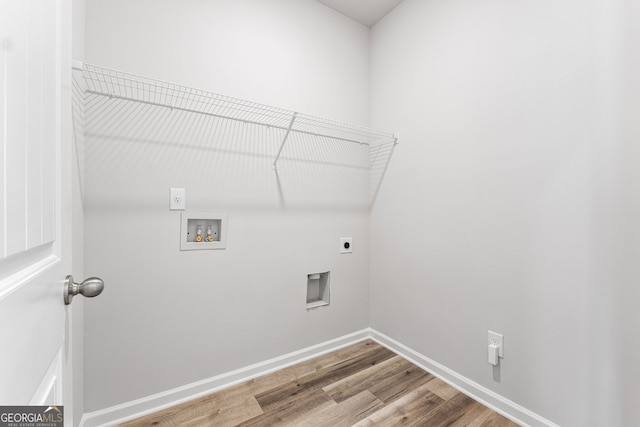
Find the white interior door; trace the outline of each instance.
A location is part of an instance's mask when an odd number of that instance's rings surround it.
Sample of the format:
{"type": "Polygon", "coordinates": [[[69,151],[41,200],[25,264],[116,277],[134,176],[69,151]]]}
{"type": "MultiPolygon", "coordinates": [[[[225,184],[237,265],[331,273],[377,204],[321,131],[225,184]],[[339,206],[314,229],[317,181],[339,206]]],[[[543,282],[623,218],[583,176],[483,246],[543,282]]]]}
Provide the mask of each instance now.
{"type": "Polygon", "coordinates": [[[64,400],[62,371],[65,355],[65,327],[67,309],[63,301],[63,282],[70,269],[70,176],[69,107],[70,57],[68,0],[0,0],[0,315],[0,405],[68,405],[64,412],[70,412],[69,401],[64,400]]]}

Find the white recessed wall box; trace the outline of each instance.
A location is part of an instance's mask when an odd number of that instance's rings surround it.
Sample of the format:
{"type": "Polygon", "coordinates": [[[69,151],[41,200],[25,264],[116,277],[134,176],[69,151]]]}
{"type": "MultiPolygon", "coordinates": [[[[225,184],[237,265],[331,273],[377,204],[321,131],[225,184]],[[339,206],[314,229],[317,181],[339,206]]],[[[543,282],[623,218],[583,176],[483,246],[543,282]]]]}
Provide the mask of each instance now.
{"type": "Polygon", "coordinates": [[[196,250],[219,249],[225,249],[227,240],[227,214],[223,213],[207,212],[195,212],[185,211],[181,213],[180,250],[196,250]]]}
{"type": "Polygon", "coordinates": [[[319,307],[329,305],[330,301],[330,295],[329,278],[330,272],[326,272],[307,274],[307,294],[306,305],[307,309],[310,309],[319,307]]]}

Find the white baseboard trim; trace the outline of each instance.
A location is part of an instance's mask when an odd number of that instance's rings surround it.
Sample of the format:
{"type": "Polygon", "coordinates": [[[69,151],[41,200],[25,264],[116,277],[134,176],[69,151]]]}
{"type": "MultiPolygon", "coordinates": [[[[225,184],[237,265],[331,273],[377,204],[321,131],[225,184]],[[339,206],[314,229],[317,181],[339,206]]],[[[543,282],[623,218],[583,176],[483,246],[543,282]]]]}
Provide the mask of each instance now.
{"type": "Polygon", "coordinates": [[[558,427],[558,425],[473,381],[442,365],[381,333],[371,329],[371,339],[386,347],[442,380],[470,397],[522,426],[541,427],[558,427]]]}
{"type": "Polygon", "coordinates": [[[371,330],[367,328],[353,333],[275,358],[180,387],[104,409],[84,414],[80,422],[80,427],[110,426],[119,424],[203,396],[234,385],[284,368],[358,342],[371,337],[371,330]]]}
{"type": "Polygon", "coordinates": [[[80,422],[80,427],[112,426],[206,395],[251,379],[256,378],[369,338],[381,344],[479,402],[523,426],[540,427],[558,427],[557,425],[541,416],[515,403],[419,353],[399,342],[371,328],[367,328],[347,335],[236,370],[170,390],[97,411],[84,414],[80,422]]]}

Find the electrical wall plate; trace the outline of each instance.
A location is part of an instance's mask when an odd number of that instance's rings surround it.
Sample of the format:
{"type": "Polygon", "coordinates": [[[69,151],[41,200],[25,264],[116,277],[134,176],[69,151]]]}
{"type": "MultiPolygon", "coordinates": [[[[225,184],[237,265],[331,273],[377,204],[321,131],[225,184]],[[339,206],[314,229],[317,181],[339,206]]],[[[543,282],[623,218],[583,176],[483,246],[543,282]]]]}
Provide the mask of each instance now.
{"type": "Polygon", "coordinates": [[[170,188],[170,210],[186,210],[186,192],[184,188],[170,188]]]}
{"type": "Polygon", "coordinates": [[[489,330],[488,333],[488,345],[490,345],[494,344],[498,346],[499,350],[499,357],[502,358],[504,357],[504,339],[503,335],[489,330]]]}
{"type": "Polygon", "coordinates": [[[353,251],[353,244],[352,240],[354,240],[350,237],[342,237],[344,238],[340,238],[340,253],[344,254],[347,253],[352,253],[353,251]]]}

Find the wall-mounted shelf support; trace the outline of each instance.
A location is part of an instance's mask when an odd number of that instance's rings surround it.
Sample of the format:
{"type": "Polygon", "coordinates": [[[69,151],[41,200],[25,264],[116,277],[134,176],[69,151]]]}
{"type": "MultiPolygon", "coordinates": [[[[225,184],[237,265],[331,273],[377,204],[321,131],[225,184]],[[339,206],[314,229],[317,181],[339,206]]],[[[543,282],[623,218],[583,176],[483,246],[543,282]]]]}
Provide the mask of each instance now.
{"type": "Polygon", "coordinates": [[[298,113],[294,112],[293,114],[285,135],[279,149],[275,159],[273,163],[273,169],[276,170],[277,168],[277,162],[280,156],[285,144],[293,126],[298,113]]]}

